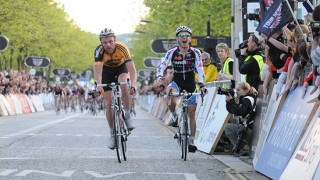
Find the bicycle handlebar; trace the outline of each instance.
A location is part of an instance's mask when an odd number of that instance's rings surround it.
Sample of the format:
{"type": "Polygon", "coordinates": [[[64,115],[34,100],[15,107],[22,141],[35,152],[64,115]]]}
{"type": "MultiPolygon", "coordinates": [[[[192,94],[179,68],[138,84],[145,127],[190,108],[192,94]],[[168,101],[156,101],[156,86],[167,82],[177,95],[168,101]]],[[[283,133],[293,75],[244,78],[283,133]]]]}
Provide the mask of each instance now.
{"type": "Polygon", "coordinates": [[[131,81],[128,77],[127,81],[119,82],[114,82],[107,84],[97,84],[95,81],[95,88],[100,87],[105,87],[109,86],[110,87],[122,85],[127,84],[131,89],[131,81]]]}
{"type": "MultiPolygon", "coordinates": [[[[186,92],[185,90],[181,92],[172,92],[172,89],[170,89],[168,96],[181,96],[185,97],[190,96],[195,96],[200,95],[201,97],[201,107],[203,104],[203,99],[205,95],[205,93],[207,92],[206,88],[205,90],[202,90],[201,88],[200,93],[196,92],[190,93],[186,92]]],[[[169,104],[171,104],[171,99],[170,97],[169,104]]]]}
{"type": "Polygon", "coordinates": [[[128,84],[128,82],[117,82],[119,83],[111,82],[113,83],[105,84],[98,84],[95,86],[100,87],[114,86],[124,85],[122,84],[128,84]]]}

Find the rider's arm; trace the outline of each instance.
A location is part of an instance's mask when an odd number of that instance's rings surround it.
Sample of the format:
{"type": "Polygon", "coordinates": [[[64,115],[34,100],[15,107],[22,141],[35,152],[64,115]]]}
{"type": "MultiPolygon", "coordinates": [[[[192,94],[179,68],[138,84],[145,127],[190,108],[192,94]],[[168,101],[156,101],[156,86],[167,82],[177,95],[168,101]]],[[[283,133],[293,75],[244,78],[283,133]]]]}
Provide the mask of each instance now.
{"type": "Polygon", "coordinates": [[[130,75],[131,85],[132,87],[136,87],[135,86],[137,80],[137,77],[135,65],[133,61],[127,61],[126,64],[126,66],[130,75]]]}
{"type": "Polygon", "coordinates": [[[95,50],[94,55],[95,59],[94,66],[94,79],[98,82],[96,83],[101,84],[102,75],[103,63],[102,58],[103,60],[103,49],[102,45],[99,45],[95,50]]]}
{"type": "Polygon", "coordinates": [[[177,48],[174,48],[170,50],[166,53],[165,58],[166,59],[163,59],[158,69],[157,70],[156,78],[157,77],[162,77],[165,70],[169,63],[174,51],[177,48]]]}
{"type": "Polygon", "coordinates": [[[195,49],[196,58],[195,61],[195,66],[197,70],[198,74],[198,82],[200,83],[204,83],[204,78],[205,76],[203,68],[202,60],[201,56],[201,52],[199,50],[195,49]]]}
{"type": "Polygon", "coordinates": [[[102,71],[103,65],[98,64],[94,64],[94,79],[98,82],[96,83],[101,84],[102,71]]]}

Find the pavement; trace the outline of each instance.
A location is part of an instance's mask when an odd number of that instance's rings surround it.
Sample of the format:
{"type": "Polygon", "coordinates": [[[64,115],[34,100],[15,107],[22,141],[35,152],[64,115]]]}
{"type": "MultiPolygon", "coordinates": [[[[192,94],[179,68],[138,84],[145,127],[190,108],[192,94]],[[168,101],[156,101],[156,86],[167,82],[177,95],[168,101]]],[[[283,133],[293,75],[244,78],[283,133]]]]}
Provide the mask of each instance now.
{"type": "MultiPolygon", "coordinates": [[[[254,180],[267,180],[271,179],[267,177],[256,171],[254,171],[252,160],[249,156],[245,156],[235,157],[229,153],[223,153],[219,152],[212,155],[207,154],[209,155],[207,156],[212,156],[230,168],[225,169],[224,172],[228,175],[230,179],[235,180],[241,179],[242,180],[247,180],[245,179],[254,180]]],[[[168,126],[162,121],[153,116],[142,109],[140,110],[146,114],[146,115],[150,117],[150,119],[156,122],[161,125],[163,129],[167,129],[173,136],[176,131],[175,127],[168,126]]]]}

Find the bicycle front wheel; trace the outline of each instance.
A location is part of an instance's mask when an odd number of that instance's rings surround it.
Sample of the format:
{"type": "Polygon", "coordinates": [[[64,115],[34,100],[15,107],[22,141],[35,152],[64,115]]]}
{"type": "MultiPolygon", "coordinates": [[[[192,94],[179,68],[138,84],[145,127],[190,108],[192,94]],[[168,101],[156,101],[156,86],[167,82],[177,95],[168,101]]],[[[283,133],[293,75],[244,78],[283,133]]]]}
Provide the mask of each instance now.
{"type": "Polygon", "coordinates": [[[188,148],[188,117],[185,113],[182,117],[182,123],[181,128],[182,126],[181,132],[182,130],[181,134],[181,138],[182,144],[181,142],[182,152],[182,160],[183,158],[185,162],[187,158],[188,148]]]}
{"type": "Polygon", "coordinates": [[[117,154],[118,162],[121,163],[121,155],[122,151],[121,134],[120,117],[119,113],[117,109],[118,108],[114,108],[113,115],[114,122],[113,123],[114,131],[114,135],[116,146],[116,150],[117,154]]]}
{"type": "Polygon", "coordinates": [[[123,124],[121,126],[121,143],[122,153],[124,161],[126,161],[126,144],[127,138],[126,131],[123,124]]]}

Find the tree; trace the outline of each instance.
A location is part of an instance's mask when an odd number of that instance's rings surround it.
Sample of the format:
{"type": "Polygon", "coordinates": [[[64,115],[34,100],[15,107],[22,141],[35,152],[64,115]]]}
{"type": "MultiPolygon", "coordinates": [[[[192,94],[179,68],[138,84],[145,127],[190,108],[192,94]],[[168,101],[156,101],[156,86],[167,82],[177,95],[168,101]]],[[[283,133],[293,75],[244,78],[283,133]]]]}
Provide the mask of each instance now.
{"type": "Polygon", "coordinates": [[[0,31],[3,35],[7,36],[10,42],[8,49],[0,54],[0,69],[26,69],[22,60],[27,56],[45,56],[51,59],[51,68],[69,68],[71,71],[79,73],[84,69],[92,66],[93,60],[92,54],[94,49],[99,43],[97,35],[82,31],[72,20],[67,20],[69,19],[68,15],[64,12],[64,8],[59,7],[55,1],[51,0],[30,0],[26,1],[4,0],[0,0],[2,11],[0,11],[0,31]]]}
{"type": "Polygon", "coordinates": [[[149,8],[149,14],[145,19],[155,23],[140,24],[135,29],[149,33],[139,34],[135,34],[132,43],[132,53],[138,70],[139,69],[143,68],[142,61],[146,56],[158,56],[158,54],[154,54],[150,49],[150,42],[154,39],[161,38],[175,38],[175,29],[181,25],[187,25],[191,27],[194,36],[207,36],[207,29],[206,25],[209,20],[211,23],[211,30],[210,34],[213,36],[231,36],[231,0],[198,0],[194,1],[190,0],[177,0],[173,1],[169,0],[145,0],[144,3],[149,8]]]}

